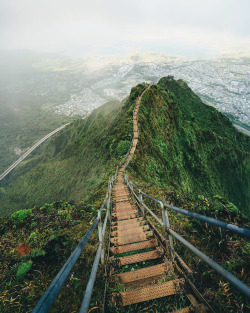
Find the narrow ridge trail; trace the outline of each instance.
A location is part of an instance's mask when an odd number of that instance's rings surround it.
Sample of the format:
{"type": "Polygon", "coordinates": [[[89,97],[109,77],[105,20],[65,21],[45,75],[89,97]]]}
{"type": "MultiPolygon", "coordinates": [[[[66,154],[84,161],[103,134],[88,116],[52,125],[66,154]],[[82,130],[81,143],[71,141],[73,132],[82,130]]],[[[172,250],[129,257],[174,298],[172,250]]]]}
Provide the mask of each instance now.
{"type": "MultiPolygon", "coordinates": [[[[112,197],[113,201],[111,229],[110,236],[110,255],[111,273],[110,282],[116,286],[122,284],[124,291],[112,294],[112,299],[117,307],[122,307],[151,300],[173,295],[182,295],[187,298],[182,307],[178,309],[168,311],[181,313],[192,312],[207,312],[205,306],[199,303],[192,294],[186,294],[185,289],[190,290],[186,286],[185,279],[175,271],[168,249],[168,243],[164,246],[159,240],[151,223],[141,216],[137,207],[133,202],[123,177],[124,172],[134,154],[138,140],[138,112],[143,94],[152,86],[149,86],[140,96],[137,101],[133,116],[133,130],[134,134],[133,143],[124,164],[119,168],[117,181],[113,189],[112,197]],[[126,271],[131,264],[140,269],[134,270],[126,271]]],[[[137,310],[132,308],[132,311],[137,310]]]]}

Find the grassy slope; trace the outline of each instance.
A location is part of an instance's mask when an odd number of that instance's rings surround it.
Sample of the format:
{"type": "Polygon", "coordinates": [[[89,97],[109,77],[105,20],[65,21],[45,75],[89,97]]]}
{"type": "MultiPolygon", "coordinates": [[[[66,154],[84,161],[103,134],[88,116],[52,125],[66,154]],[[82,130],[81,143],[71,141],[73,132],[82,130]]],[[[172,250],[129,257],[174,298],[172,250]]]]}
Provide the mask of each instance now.
{"type": "Polygon", "coordinates": [[[250,188],[250,156],[249,152],[250,146],[250,138],[236,130],[229,119],[212,107],[203,104],[200,100],[183,81],[174,81],[163,78],[158,85],[152,87],[144,96],[139,115],[140,138],[139,143],[131,169],[136,178],[168,189],[180,192],[189,192],[196,196],[201,194],[211,198],[214,195],[218,194],[227,198],[245,212],[249,212],[250,188]]]}
{"type": "MultiPolygon", "coordinates": [[[[49,187],[54,190],[49,192],[51,198],[63,184],[57,182],[63,174],[67,177],[62,177],[67,197],[71,197],[72,185],[82,183],[84,174],[86,179],[91,180],[95,192],[87,202],[75,203],[56,202],[39,208],[34,208],[31,214],[20,223],[13,217],[3,218],[0,222],[1,248],[1,279],[3,283],[0,289],[0,310],[7,312],[30,312],[36,303],[87,229],[96,215],[96,209],[103,198],[99,196],[105,192],[108,173],[112,172],[119,159],[118,142],[131,139],[132,109],[137,96],[143,88],[142,84],[133,89],[130,97],[123,107],[110,103],[98,109],[85,121],[79,120],[49,142],[41,151],[43,154],[40,158],[36,155],[17,170],[10,178],[6,192],[5,201],[11,196],[10,188],[13,194],[17,194],[19,187],[32,201],[43,201],[49,187]],[[17,278],[18,268],[30,260],[33,262],[32,267],[23,279],[17,278]],[[19,181],[20,177],[27,181],[27,187],[30,180],[40,188],[34,196],[35,186],[31,188],[32,192],[28,192],[19,181]],[[21,256],[17,248],[26,243],[31,249],[31,253],[21,256]],[[103,184],[103,190],[99,188],[98,183],[103,184]],[[35,255],[39,250],[43,255],[35,255]],[[73,172],[76,176],[70,180],[73,172]],[[48,181],[48,173],[52,182],[48,181]],[[91,154],[86,152],[91,149],[91,154]]],[[[235,154],[236,162],[239,155],[236,145],[246,145],[242,136],[243,143],[224,137],[222,133],[215,133],[216,129],[206,131],[197,123],[185,119],[174,94],[159,87],[152,87],[145,95],[140,110],[140,140],[131,170],[138,180],[145,179],[147,187],[152,185],[153,194],[161,191],[160,184],[170,189],[177,188],[172,193],[168,190],[168,198],[172,198],[173,202],[180,207],[184,205],[193,206],[186,193],[177,196],[178,189],[194,191],[193,195],[197,206],[210,211],[211,207],[206,199],[197,200],[195,193],[200,192],[204,182],[203,177],[194,177],[197,187],[192,180],[193,170],[182,160],[187,155],[186,148],[206,132],[212,136],[211,142],[201,137],[200,147],[204,150],[198,155],[198,142],[190,153],[191,160],[202,158],[204,163],[204,158],[218,140],[216,147],[229,142],[237,153],[235,154]],[[173,172],[177,181],[170,178],[173,172]],[[138,170],[145,170],[142,177],[138,170]],[[147,164],[141,164],[142,161],[147,161],[147,164]],[[184,171],[181,177],[179,171],[184,171]],[[176,185],[179,180],[181,186],[176,185]]],[[[219,243],[218,237],[224,235],[211,228],[179,216],[171,216],[171,224],[177,232],[188,234],[188,240],[210,255],[215,256],[216,261],[230,266],[229,271],[246,274],[242,269],[246,252],[240,246],[247,248],[245,241],[225,236],[219,243]]],[[[95,234],[74,269],[73,274],[67,281],[52,309],[53,312],[78,311],[96,249],[97,234],[95,234]]],[[[214,286],[211,281],[211,271],[205,268],[185,250],[184,256],[187,263],[197,271],[197,277],[202,278],[204,284],[210,291],[205,297],[216,306],[216,312],[241,312],[232,306],[224,306],[228,303],[222,301],[221,294],[230,304],[234,301],[241,303],[240,299],[229,301],[232,296],[226,287],[213,295],[214,286]]],[[[100,306],[102,299],[103,273],[100,271],[91,303],[91,308],[100,306]]],[[[146,312],[155,312],[162,300],[146,303],[146,312]]],[[[82,184],[82,190],[76,190],[75,197],[86,196],[90,187],[82,184]]],[[[228,218],[231,222],[240,223],[240,218],[230,213],[228,218]]],[[[164,300],[162,302],[163,312],[167,311],[164,300]]],[[[210,164],[206,161],[204,169],[209,169],[210,164]]],[[[203,194],[210,194],[209,190],[202,190],[203,194]]],[[[221,175],[217,179],[221,185],[221,175]]],[[[176,246],[178,253],[183,252],[176,246]]],[[[225,218],[224,214],[218,218],[225,218]]],[[[241,152],[244,156],[247,152],[241,152]]]]}
{"type": "Polygon", "coordinates": [[[117,102],[110,102],[93,111],[91,115],[84,120],[75,121],[71,125],[54,137],[47,143],[36,151],[33,157],[24,162],[18,167],[7,177],[6,182],[2,182],[0,209],[0,214],[9,214],[16,210],[59,200],[81,200],[93,195],[96,191],[100,192],[104,192],[109,175],[113,172],[121,153],[117,147],[120,141],[131,140],[132,136],[132,108],[138,95],[145,86],[139,84],[132,92],[125,105],[117,102]]]}

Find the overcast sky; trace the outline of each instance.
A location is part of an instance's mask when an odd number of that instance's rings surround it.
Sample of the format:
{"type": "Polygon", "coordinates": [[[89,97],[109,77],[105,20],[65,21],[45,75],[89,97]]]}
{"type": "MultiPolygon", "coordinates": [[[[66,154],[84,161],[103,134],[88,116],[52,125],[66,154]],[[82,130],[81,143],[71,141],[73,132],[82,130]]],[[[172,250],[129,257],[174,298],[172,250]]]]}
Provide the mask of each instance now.
{"type": "Polygon", "coordinates": [[[250,0],[123,0],[13,0],[0,0],[0,49],[29,49],[41,51],[60,52],[75,54],[95,54],[114,55],[123,54],[131,50],[140,49],[151,51],[158,51],[168,55],[201,56],[207,56],[219,53],[250,49],[250,0]]]}

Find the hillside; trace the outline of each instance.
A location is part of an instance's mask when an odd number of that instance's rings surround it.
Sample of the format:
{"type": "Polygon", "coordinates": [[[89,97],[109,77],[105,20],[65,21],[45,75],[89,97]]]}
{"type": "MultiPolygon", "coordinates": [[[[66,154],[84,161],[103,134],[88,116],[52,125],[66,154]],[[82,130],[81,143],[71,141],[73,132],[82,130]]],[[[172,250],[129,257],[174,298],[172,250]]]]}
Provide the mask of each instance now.
{"type": "MultiPolygon", "coordinates": [[[[203,195],[210,198],[216,194],[226,198],[245,212],[249,212],[249,166],[250,138],[236,130],[229,119],[214,108],[203,104],[199,97],[192,92],[185,82],[162,78],[157,85],[153,86],[144,98],[139,116],[140,138],[138,149],[131,167],[134,176],[140,180],[155,184],[159,187],[180,192],[188,192],[196,196],[203,195]]],[[[21,208],[34,206],[49,202],[62,200],[66,201],[87,199],[95,194],[103,191],[107,178],[113,170],[121,155],[125,153],[132,135],[132,123],[131,119],[133,105],[144,85],[139,85],[133,89],[129,98],[124,102],[110,102],[93,111],[91,115],[84,120],[77,120],[55,137],[38,149],[36,153],[19,167],[8,177],[6,182],[1,183],[1,196],[0,205],[2,214],[8,214],[21,208]]]]}
{"type": "Polygon", "coordinates": [[[110,102],[93,111],[91,115],[84,120],[81,119],[74,122],[59,134],[53,137],[34,152],[31,157],[26,160],[9,175],[6,180],[1,182],[0,197],[0,211],[3,215],[12,213],[14,211],[23,208],[29,208],[35,205],[42,205],[53,201],[66,200],[82,200],[93,196],[96,191],[101,192],[106,190],[107,179],[120,159],[121,155],[125,153],[130,145],[130,141],[132,137],[132,108],[136,99],[145,86],[142,84],[134,88],[126,104],[118,102],[110,102]]]}
{"type": "Polygon", "coordinates": [[[214,108],[206,105],[195,95],[185,82],[170,80],[166,78],[162,78],[157,85],[153,86],[148,93],[144,96],[139,116],[140,140],[135,156],[131,165],[132,174],[138,181],[163,188],[180,193],[186,192],[196,197],[202,195],[211,198],[215,195],[219,195],[234,203],[241,211],[249,212],[250,194],[250,138],[236,130],[229,119],[214,108]]]}
{"type": "MultiPolygon", "coordinates": [[[[9,312],[31,312],[35,305],[92,223],[106,192],[108,177],[114,173],[116,166],[129,148],[132,135],[132,125],[133,111],[137,98],[145,88],[145,84],[140,84],[131,90],[130,96],[122,103],[110,102],[95,110],[87,119],[76,121],[42,146],[29,158],[13,171],[1,187],[1,215],[12,215],[0,218],[1,251],[0,278],[3,283],[0,289],[0,311],[9,312]]],[[[143,96],[139,111],[139,139],[134,157],[128,168],[128,174],[143,190],[160,199],[164,198],[176,205],[239,225],[246,225],[248,219],[230,201],[237,205],[242,211],[247,212],[249,197],[249,138],[235,130],[229,119],[213,108],[205,105],[189,88],[183,81],[174,81],[163,77],[158,84],[149,88],[143,96]],[[220,201],[220,207],[214,203],[214,194],[220,201]]],[[[249,269],[248,264],[249,247],[246,240],[234,234],[173,213],[169,212],[171,227],[212,258],[243,281],[249,284],[249,269]]],[[[175,249],[193,271],[196,286],[218,313],[242,312],[247,308],[248,302],[189,251],[175,241],[175,249]]],[[[52,307],[51,312],[78,311],[97,248],[98,234],[96,230],[93,235],[52,307]]],[[[91,310],[101,311],[104,287],[107,287],[102,270],[99,269],[91,303],[91,310]]],[[[182,308],[184,304],[175,297],[169,303],[162,300],[151,302],[152,308],[146,302],[143,312],[166,312],[166,304],[182,308]]],[[[121,310],[108,303],[107,312],[134,312],[134,308],[121,310]]],[[[109,292],[121,291],[122,286],[118,285],[115,289],[111,286],[107,288],[109,292]]],[[[159,209],[151,203],[150,206],[157,216],[161,216],[159,209]]]]}

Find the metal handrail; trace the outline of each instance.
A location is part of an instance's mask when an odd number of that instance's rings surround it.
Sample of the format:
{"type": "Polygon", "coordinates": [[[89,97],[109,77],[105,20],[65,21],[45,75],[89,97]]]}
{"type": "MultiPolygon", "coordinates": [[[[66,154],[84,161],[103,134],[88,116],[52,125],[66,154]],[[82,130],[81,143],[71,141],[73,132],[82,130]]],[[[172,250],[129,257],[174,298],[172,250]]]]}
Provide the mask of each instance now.
{"type": "MultiPolygon", "coordinates": [[[[244,236],[248,238],[250,238],[250,230],[246,228],[237,226],[238,225],[228,223],[220,220],[203,215],[183,209],[167,204],[166,203],[167,208],[182,214],[199,220],[207,223],[211,225],[219,227],[224,229],[229,230],[244,236]]],[[[142,194],[148,198],[156,202],[161,203],[163,202],[143,192],[135,185],[130,180],[126,174],[127,181],[128,179],[133,186],[133,188],[135,188],[142,194]]]]}
{"type": "Polygon", "coordinates": [[[190,217],[195,218],[199,220],[218,227],[235,232],[248,238],[250,238],[250,230],[236,225],[224,222],[214,218],[208,217],[207,216],[192,212],[185,209],[183,209],[167,204],[166,205],[167,207],[172,210],[190,217]]]}
{"type": "Polygon", "coordinates": [[[235,276],[221,266],[203,253],[198,249],[178,234],[171,229],[167,229],[167,231],[190,250],[218,273],[230,283],[237,289],[246,296],[250,298],[250,287],[244,283],[235,276]]]}
{"type": "MultiPolygon", "coordinates": [[[[97,251],[88,282],[85,293],[79,313],[84,313],[88,312],[88,310],[92,294],[97,272],[98,267],[100,259],[102,264],[104,264],[104,253],[105,249],[104,242],[104,237],[108,219],[110,220],[110,208],[112,189],[114,182],[116,182],[119,168],[123,165],[127,158],[133,145],[134,135],[133,136],[130,147],[126,155],[122,159],[117,167],[114,175],[110,177],[107,191],[106,196],[98,212],[98,216],[93,223],[86,233],[81,241],[66,262],[59,272],[56,277],[47,289],[42,297],[33,310],[32,313],[44,313],[48,312],[63,285],[68,277],[74,266],[77,260],[84,249],[90,237],[97,225],[98,225],[99,243],[97,251]],[[102,227],[101,218],[101,213],[104,208],[105,204],[107,205],[107,210],[103,225],[102,227]]],[[[134,124],[134,118],[133,120],[133,126],[134,124]]]]}
{"type": "MultiPolygon", "coordinates": [[[[32,313],[44,313],[48,312],[58,294],[73,268],[75,264],[85,247],[89,239],[98,224],[99,240],[99,244],[98,248],[97,253],[89,280],[86,290],[89,290],[89,284],[94,283],[95,279],[94,271],[96,273],[99,262],[100,256],[102,256],[101,261],[103,265],[104,261],[104,241],[103,239],[107,223],[107,219],[110,218],[110,205],[112,190],[112,186],[114,181],[113,177],[111,177],[108,184],[108,189],[104,200],[98,212],[98,216],[95,220],[71,255],[61,269],[33,310],[32,313]],[[107,209],[103,227],[101,225],[101,213],[105,206],[106,203],[107,209]]],[[[89,291],[85,295],[83,302],[85,304],[88,299],[89,291]]],[[[80,311],[83,312],[88,312],[86,311],[80,311]]]]}
{"type": "MultiPolygon", "coordinates": [[[[172,236],[174,237],[212,268],[242,293],[248,297],[250,297],[250,287],[244,283],[235,276],[226,270],[221,266],[195,247],[185,239],[170,228],[169,220],[168,219],[167,208],[177,208],[169,205],[163,205],[163,202],[155,198],[150,196],[143,192],[136,186],[135,186],[125,173],[125,181],[127,184],[129,189],[139,205],[140,208],[145,208],[156,220],[161,226],[165,226],[166,231],[169,235],[169,240],[172,254],[172,258],[175,255],[173,245],[172,236]],[[152,212],[144,203],[141,194],[161,205],[162,211],[163,221],[152,212]],[[139,195],[135,194],[134,187],[139,191],[139,195]]],[[[226,229],[230,230],[235,231],[240,234],[244,234],[246,236],[247,233],[245,228],[241,228],[239,232],[236,230],[238,229],[230,226],[236,226],[231,224],[230,224],[210,218],[204,219],[208,217],[198,214],[198,217],[193,215],[185,214],[186,215],[194,217],[211,224],[215,226],[221,227],[225,224],[230,225],[226,229]],[[215,223],[214,221],[222,222],[220,223],[215,223]],[[242,233],[242,229],[245,230],[242,233]]],[[[184,214],[180,208],[177,212],[184,214]]],[[[189,213],[193,213],[186,210],[183,210],[188,212],[189,213]]],[[[144,211],[142,213],[144,216],[144,211]]]]}
{"type": "Polygon", "coordinates": [[[98,223],[98,218],[96,218],[94,222],[89,229],[71,255],[61,269],[55,278],[45,292],[42,297],[33,310],[32,313],[43,313],[48,312],[50,308],[58,294],[63,285],[68,277],[74,266],[81,253],[84,249],[86,244],[87,244],[88,240],[96,227],[98,223]]]}

